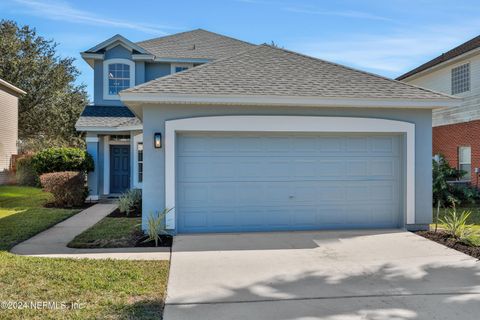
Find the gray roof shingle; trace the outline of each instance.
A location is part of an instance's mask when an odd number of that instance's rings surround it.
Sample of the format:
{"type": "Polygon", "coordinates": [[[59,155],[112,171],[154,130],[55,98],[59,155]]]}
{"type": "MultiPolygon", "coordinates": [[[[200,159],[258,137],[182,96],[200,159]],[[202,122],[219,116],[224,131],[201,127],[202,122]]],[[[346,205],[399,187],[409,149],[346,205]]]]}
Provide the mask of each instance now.
{"type": "Polygon", "coordinates": [[[290,96],[328,98],[372,98],[403,99],[407,98],[418,99],[450,99],[451,97],[425,89],[417,87],[387,78],[354,69],[297,53],[267,45],[260,45],[241,53],[181,72],[157,79],[123,91],[127,93],[147,93],[217,95],[276,96],[290,96]]]}
{"type": "Polygon", "coordinates": [[[168,36],[137,42],[136,44],[153,54],[158,58],[193,59],[202,59],[213,60],[230,56],[256,46],[256,45],[215,33],[201,29],[179,33],[168,36]]]}
{"type": "Polygon", "coordinates": [[[89,105],[85,107],[75,125],[77,128],[94,127],[111,127],[111,128],[127,126],[135,126],[143,124],[126,106],[99,106],[89,105]]]}

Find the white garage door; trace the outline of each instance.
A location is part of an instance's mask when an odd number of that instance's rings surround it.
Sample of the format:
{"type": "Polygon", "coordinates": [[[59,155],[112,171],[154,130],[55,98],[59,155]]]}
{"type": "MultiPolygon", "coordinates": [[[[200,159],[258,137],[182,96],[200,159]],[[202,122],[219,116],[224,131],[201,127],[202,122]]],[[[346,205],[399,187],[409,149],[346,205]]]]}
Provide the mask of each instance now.
{"type": "Polygon", "coordinates": [[[374,134],[365,135],[351,134],[279,134],[199,133],[191,134],[179,134],[177,152],[177,205],[178,233],[295,230],[396,227],[403,224],[401,179],[402,173],[401,136],[374,134]]]}

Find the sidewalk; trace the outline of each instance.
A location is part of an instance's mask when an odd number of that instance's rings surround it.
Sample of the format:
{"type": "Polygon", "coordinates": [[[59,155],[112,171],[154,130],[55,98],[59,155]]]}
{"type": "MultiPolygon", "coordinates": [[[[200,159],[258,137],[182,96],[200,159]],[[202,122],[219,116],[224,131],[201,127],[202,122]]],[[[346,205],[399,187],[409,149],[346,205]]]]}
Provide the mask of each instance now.
{"type": "Polygon", "coordinates": [[[89,249],[80,249],[68,248],[67,244],[76,236],[92,226],[116,209],[117,204],[98,204],[86,209],[72,217],[44,231],[12,248],[11,252],[15,254],[28,256],[45,257],[76,258],[106,259],[149,260],[169,260],[170,256],[170,248],[111,248],[89,249]]]}

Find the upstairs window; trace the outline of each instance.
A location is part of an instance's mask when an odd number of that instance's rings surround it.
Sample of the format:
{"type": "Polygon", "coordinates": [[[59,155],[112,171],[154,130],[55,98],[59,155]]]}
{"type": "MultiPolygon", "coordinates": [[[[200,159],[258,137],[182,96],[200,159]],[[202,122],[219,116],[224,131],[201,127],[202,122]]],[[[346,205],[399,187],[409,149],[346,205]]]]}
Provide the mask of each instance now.
{"type": "Polygon", "coordinates": [[[171,74],[184,71],[189,69],[193,67],[193,64],[189,63],[174,63],[176,64],[171,64],[171,74]]]}
{"type": "Polygon", "coordinates": [[[465,171],[465,175],[460,179],[464,180],[469,181],[471,180],[471,147],[467,146],[462,146],[458,148],[459,169],[463,171],[465,171]]]}
{"type": "Polygon", "coordinates": [[[451,70],[451,80],[452,94],[457,94],[465,92],[470,91],[470,64],[468,63],[456,67],[451,70]]]}
{"type": "Polygon", "coordinates": [[[104,61],[104,99],[110,100],[114,100],[119,99],[118,94],[121,90],[127,89],[134,86],[135,67],[134,62],[126,59],[112,59],[104,61]]]}

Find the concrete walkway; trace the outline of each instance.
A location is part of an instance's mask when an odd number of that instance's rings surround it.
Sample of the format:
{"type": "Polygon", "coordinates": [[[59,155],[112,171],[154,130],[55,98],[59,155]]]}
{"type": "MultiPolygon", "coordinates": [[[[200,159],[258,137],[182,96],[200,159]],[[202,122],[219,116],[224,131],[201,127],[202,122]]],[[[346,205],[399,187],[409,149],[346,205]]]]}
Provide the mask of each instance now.
{"type": "Polygon", "coordinates": [[[209,319],[255,319],[276,320],[299,319],[349,320],[424,319],[460,319],[469,320],[478,319],[480,312],[480,262],[471,257],[411,233],[399,230],[376,230],[370,231],[341,231],[266,233],[178,236],[174,238],[167,296],[164,314],[164,320],[209,319]]]}
{"type": "Polygon", "coordinates": [[[147,260],[167,260],[171,257],[169,248],[112,248],[90,249],[80,249],[68,248],[67,244],[79,234],[83,232],[98,222],[116,209],[117,204],[96,204],[88,208],[64,221],[57,224],[49,229],[44,231],[12,248],[11,252],[15,254],[40,257],[82,258],[103,259],[109,258],[114,259],[147,260]]]}

